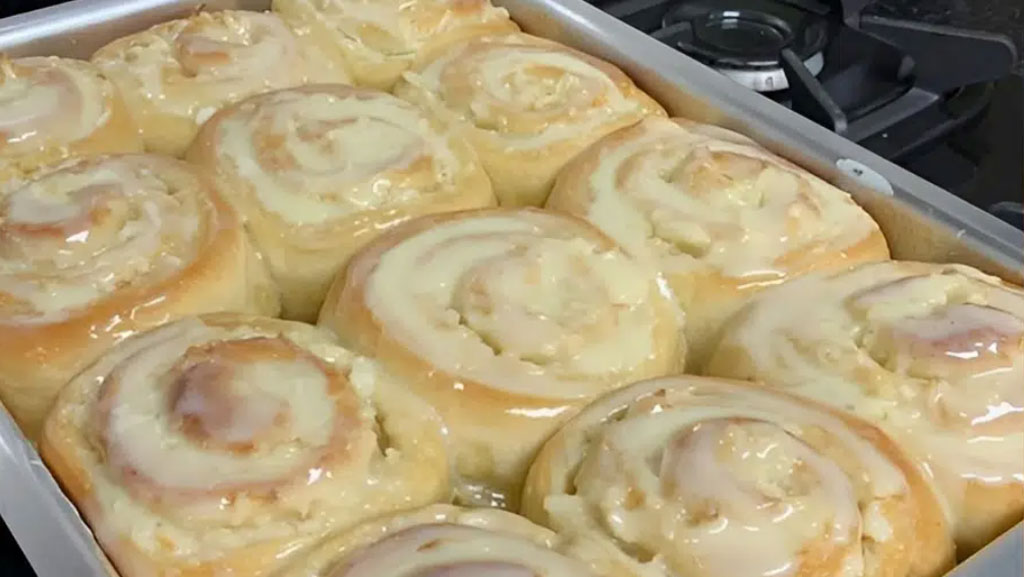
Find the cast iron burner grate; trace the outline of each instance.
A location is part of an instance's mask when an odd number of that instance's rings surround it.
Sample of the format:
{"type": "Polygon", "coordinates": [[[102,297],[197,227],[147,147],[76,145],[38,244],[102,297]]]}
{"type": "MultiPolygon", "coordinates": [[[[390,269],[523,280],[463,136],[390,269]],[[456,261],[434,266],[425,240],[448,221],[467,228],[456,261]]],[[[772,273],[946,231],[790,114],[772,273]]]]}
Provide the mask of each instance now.
{"type": "Polygon", "coordinates": [[[990,83],[1009,74],[1017,60],[1014,45],[1003,36],[860,13],[871,0],[589,0],[608,13],[668,44],[834,131],[894,161],[904,160],[973,121],[984,111],[992,92],[990,83]]]}
{"type": "Polygon", "coordinates": [[[661,28],[653,32],[654,36],[713,67],[745,86],[761,92],[769,92],[789,88],[782,61],[783,50],[789,50],[815,76],[824,66],[823,50],[828,40],[828,22],[823,16],[828,12],[817,5],[806,3],[802,6],[793,6],[773,0],[733,0],[724,6],[720,0],[690,0],[674,3],[662,17],[661,28]]]}

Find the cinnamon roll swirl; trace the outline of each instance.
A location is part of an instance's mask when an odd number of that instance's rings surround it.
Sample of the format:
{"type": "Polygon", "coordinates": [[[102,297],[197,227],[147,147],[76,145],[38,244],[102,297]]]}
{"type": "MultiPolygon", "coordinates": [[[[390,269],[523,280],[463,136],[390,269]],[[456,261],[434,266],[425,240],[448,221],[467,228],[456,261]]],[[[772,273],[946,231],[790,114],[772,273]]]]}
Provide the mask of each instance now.
{"type": "Polygon", "coordinates": [[[369,523],[326,540],[279,576],[284,577],[461,577],[481,575],[508,577],[597,577],[601,575],[573,556],[579,545],[516,515],[496,509],[463,509],[447,505],[436,505],[369,523]]]}
{"type": "Polygon", "coordinates": [[[550,191],[556,175],[572,158],[601,137],[617,129],[633,124],[648,115],[664,115],[662,108],[634,85],[624,73],[609,63],[553,42],[524,34],[475,38],[441,51],[435,59],[419,65],[396,85],[395,94],[436,110],[456,124],[474,147],[492,180],[501,205],[542,205],[550,191]]]}
{"type": "Polygon", "coordinates": [[[44,167],[56,164],[70,157],[107,153],[141,152],[142,146],[137,129],[114,85],[100,75],[98,70],[88,62],[54,57],[37,57],[10,59],[0,53],[0,188],[9,189],[23,183],[44,167]]]}
{"type": "Polygon", "coordinates": [[[191,17],[163,23],[138,33],[115,40],[95,53],[91,59],[120,89],[132,114],[139,125],[146,148],[151,151],[175,155],[183,153],[201,125],[221,107],[254,94],[314,82],[345,82],[348,78],[338,64],[295,36],[279,17],[272,14],[242,11],[199,12],[191,17]]]}
{"type": "Polygon", "coordinates": [[[584,404],[606,391],[631,381],[681,370],[679,320],[669,299],[662,294],[655,274],[621,252],[609,239],[581,220],[533,209],[493,209],[422,217],[393,230],[357,254],[334,283],[321,312],[320,323],[336,331],[346,345],[376,359],[437,408],[446,423],[455,460],[457,497],[463,502],[514,508],[529,462],[545,438],[584,404]]]}
{"type": "Polygon", "coordinates": [[[518,27],[510,20],[506,10],[494,7],[489,0],[273,0],[272,7],[299,35],[320,46],[322,50],[344,64],[356,84],[389,91],[399,77],[414,63],[453,43],[476,36],[518,32],[518,27]]]}
{"type": "Polygon", "coordinates": [[[440,422],[427,407],[399,391],[373,364],[342,349],[326,331],[291,321],[223,314],[183,319],[135,337],[116,346],[66,386],[48,419],[40,448],[45,460],[85,518],[108,556],[124,577],[147,575],[265,575],[326,534],[392,511],[419,506],[448,496],[447,467],[440,422]]]}
{"type": "Polygon", "coordinates": [[[225,109],[208,122],[189,151],[188,159],[212,169],[219,189],[239,210],[282,291],[285,317],[314,322],[333,276],[357,249],[391,227],[416,215],[494,205],[490,182],[467,143],[444,127],[436,118],[399,99],[380,92],[337,85],[315,85],[259,95],[225,109]]]}
{"type": "Polygon", "coordinates": [[[35,437],[44,415],[60,387],[111,345],[136,332],[185,315],[226,310],[276,315],[279,308],[276,290],[245,237],[236,213],[212,190],[205,176],[183,162],[156,156],[130,155],[84,159],[0,196],[0,398],[31,439],[35,437]]]}
{"type": "Polygon", "coordinates": [[[855,413],[883,428],[916,458],[938,488],[955,528],[959,555],[966,557],[1024,517],[1024,291],[966,266],[902,262],[870,264],[833,276],[813,275],[765,292],[730,324],[706,371],[711,374],[756,379],[855,413]]]}
{"type": "Polygon", "coordinates": [[[888,259],[888,249],[878,225],[845,193],[768,151],[746,137],[721,128],[680,119],[647,118],[635,126],[613,133],[577,157],[560,175],[546,206],[584,217],[625,247],[630,253],[655,263],[667,278],[687,316],[686,335],[690,349],[689,366],[698,368],[710,352],[722,323],[754,292],[815,269],[831,270],[847,268],[861,262],[888,259]]]}
{"type": "Polygon", "coordinates": [[[839,576],[880,577],[939,576],[953,564],[953,541],[933,492],[917,468],[889,438],[863,421],[796,397],[739,382],[684,376],[642,382],[609,394],[582,411],[546,444],[530,471],[523,499],[523,513],[564,536],[595,539],[615,549],[610,574],[622,576],[752,577],[773,576],[820,577],[839,576]]]}

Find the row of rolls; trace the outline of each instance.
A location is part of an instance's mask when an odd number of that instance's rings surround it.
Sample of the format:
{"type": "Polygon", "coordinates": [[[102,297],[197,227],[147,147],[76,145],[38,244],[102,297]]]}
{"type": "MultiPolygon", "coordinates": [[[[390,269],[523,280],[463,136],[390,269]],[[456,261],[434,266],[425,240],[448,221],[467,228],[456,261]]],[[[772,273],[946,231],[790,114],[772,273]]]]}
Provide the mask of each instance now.
{"type": "Polygon", "coordinates": [[[1024,517],[1024,290],[964,265],[893,261],[877,223],[844,192],[737,133],[669,115],[615,66],[572,49],[521,32],[505,11],[481,0],[275,0],[272,12],[201,12],[113,41],[87,62],[51,56],[0,60],[0,400],[32,440],[121,576],[602,577],[936,577],[1024,517]]]}

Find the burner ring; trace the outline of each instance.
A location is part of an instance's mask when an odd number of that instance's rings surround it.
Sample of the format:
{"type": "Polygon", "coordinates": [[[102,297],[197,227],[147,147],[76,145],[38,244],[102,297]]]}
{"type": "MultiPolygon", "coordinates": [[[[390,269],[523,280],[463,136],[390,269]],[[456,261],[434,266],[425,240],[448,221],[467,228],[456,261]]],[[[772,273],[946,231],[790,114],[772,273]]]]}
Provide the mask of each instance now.
{"type": "MultiPolygon", "coordinates": [[[[746,87],[759,92],[771,92],[788,89],[789,85],[785,71],[780,67],[774,68],[744,68],[714,67],[717,71],[746,87]]],[[[804,65],[813,76],[817,76],[824,67],[824,57],[822,52],[818,52],[804,61],[804,65]]]]}
{"type": "Polygon", "coordinates": [[[780,51],[793,43],[795,39],[793,31],[785,21],[775,16],[760,11],[730,10],[710,12],[693,22],[693,36],[710,49],[741,56],[760,57],[775,57],[780,51]]]}
{"type": "Polygon", "coordinates": [[[788,48],[814,72],[821,70],[817,63],[828,42],[830,27],[828,20],[820,15],[805,11],[778,0],[677,0],[676,6],[662,17],[663,40],[708,65],[719,70],[742,70],[763,75],[773,75],[777,80],[756,84],[777,86],[786,84],[781,69],[781,51],[788,48]]]}

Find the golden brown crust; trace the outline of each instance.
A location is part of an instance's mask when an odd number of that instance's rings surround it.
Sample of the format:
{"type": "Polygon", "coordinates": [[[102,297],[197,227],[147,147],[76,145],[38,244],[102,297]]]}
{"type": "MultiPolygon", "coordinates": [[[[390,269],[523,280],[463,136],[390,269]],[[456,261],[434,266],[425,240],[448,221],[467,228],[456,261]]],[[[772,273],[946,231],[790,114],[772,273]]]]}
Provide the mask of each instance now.
{"type": "Polygon", "coordinates": [[[0,94],[6,93],[5,105],[12,115],[9,119],[0,116],[0,189],[10,189],[34,176],[43,169],[60,163],[68,158],[101,154],[142,152],[142,145],[137,126],[130,115],[118,90],[89,62],[55,57],[10,59],[0,55],[0,94]],[[34,111],[25,119],[18,119],[29,107],[34,111]]]}
{"type": "Polygon", "coordinates": [[[374,516],[444,498],[448,490],[441,424],[427,407],[392,390],[392,382],[363,361],[337,346],[330,334],[310,326],[262,317],[220,314],[178,321],[123,342],[66,387],[48,420],[39,449],[50,468],[123,576],[172,574],[181,576],[266,575],[329,532],[344,529],[374,516]],[[193,389],[189,398],[158,407],[164,417],[147,414],[145,418],[169,422],[154,426],[170,437],[155,455],[138,449],[152,433],[138,428],[131,437],[121,435],[125,415],[137,420],[144,396],[171,390],[181,382],[172,369],[165,377],[127,382],[120,391],[110,387],[111,380],[150,371],[144,366],[155,353],[161,360],[157,362],[215,363],[236,374],[215,385],[229,388],[233,413],[227,413],[227,421],[208,421],[206,434],[252,434],[252,446],[241,453],[222,452],[173,425],[184,413],[222,420],[215,399],[193,389]],[[327,407],[337,406],[331,422],[319,422],[317,413],[332,410],[302,399],[319,394],[312,383],[290,390],[289,382],[266,380],[255,386],[243,379],[275,374],[285,362],[288,369],[325,374],[331,396],[327,398],[327,407]],[[266,394],[280,395],[277,406],[283,413],[266,423],[256,411],[266,394]],[[296,453],[309,453],[294,471],[271,463],[296,453]],[[237,349],[246,359],[216,358],[209,347],[237,349]],[[293,351],[283,356],[272,350],[284,345],[293,351]],[[335,431],[325,441],[320,438],[322,427],[335,431]],[[275,452],[277,442],[291,447],[287,452],[275,452]],[[266,363],[269,372],[246,368],[266,363]],[[152,476],[157,469],[172,476],[152,476]],[[249,427],[263,421],[267,428],[249,427]],[[231,479],[248,479],[243,485],[231,479]]]}
{"type": "Polygon", "coordinates": [[[862,262],[889,259],[886,241],[876,223],[845,194],[784,159],[773,155],[746,137],[724,129],[683,119],[651,118],[608,135],[577,156],[559,175],[545,208],[568,212],[591,221],[634,253],[657,261],[688,315],[686,329],[691,367],[700,368],[717,339],[719,327],[752,293],[813,270],[841,270],[862,262]],[[774,183],[766,177],[787,178],[791,175],[801,179],[792,195],[785,181],[774,183]],[[789,218],[793,229],[779,230],[778,235],[790,237],[787,244],[769,236],[789,218]],[[731,240],[741,228],[747,235],[731,240]],[[758,204],[745,197],[759,195],[758,204]]]}
{"type": "MultiPolygon", "coordinates": [[[[529,472],[523,498],[523,515],[564,535],[584,535],[618,545],[619,553],[614,565],[619,575],[675,575],[685,568],[688,575],[748,574],[754,565],[779,558],[780,547],[796,538],[788,571],[801,577],[843,575],[852,565],[868,576],[939,576],[953,564],[953,547],[947,523],[928,484],[915,465],[890,438],[864,421],[801,398],[737,381],[683,376],[645,381],[611,393],[584,409],[547,442],[529,472]],[[766,526],[757,525],[760,513],[747,507],[760,492],[771,495],[769,512],[786,503],[798,503],[791,515],[813,514],[820,505],[813,493],[836,480],[812,475],[839,470],[846,474],[857,509],[853,542],[809,535],[803,526],[785,525],[787,516],[776,517],[766,526]],[[756,543],[745,537],[746,556],[735,556],[735,549],[713,539],[730,533],[736,524],[756,526],[764,534],[756,543]],[[706,455],[693,448],[693,438],[724,431],[706,455]],[[732,447],[755,447],[759,441],[769,442],[765,450],[730,462],[732,447]],[[782,468],[788,451],[809,452],[807,456],[782,468]],[[680,461],[678,470],[670,464],[682,457],[709,460],[680,461]],[[664,530],[663,542],[650,540],[664,530]],[[726,499],[726,495],[739,495],[745,500],[726,499]],[[744,489],[733,494],[732,483],[744,489]],[[764,462],[764,469],[747,461],[764,462]]],[[[841,530],[843,502],[835,502],[832,521],[833,530],[841,530]]]]}
{"type": "Polygon", "coordinates": [[[495,203],[489,181],[468,145],[433,116],[383,92],[340,85],[313,85],[256,95],[218,112],[203,128],[187,153],[188,160],[211,170],[219,191],[238,209],[282,292],[285,318],[314,322],[333,276],[357,250],[383,232],[418,215],[490,206],[495,203]]]}
{"type": "Polygon", "coordinates": [[[139,126],[147,150],[176,156],[183,153],[202,124],[218,109],[236,100],[265,91],[316,82],[344,82],[349,79],[340,65],[294,35],[280,18],[273,14],[236,10],[200,12],[190,17],[161,23],[141,32],[120,38],[99,49],[91,59],[119,88],[132,115],[139,126]]]}
{"type": "MultiPolygon", "coordinates": [[[[49,174],[37,183],[53,182],[70,174],[93,174],[103,170],[139,170],[171,175],[196,187],[176,194],[191,195],[200,211],[185,217],[196,219],[196,238],[184,240],[201,248],[178,269],[151,279],[144,274],[126,281],[124,285],[85,303],[52,314],[33,310],[26,319],[24,305],[18,308],[19,299],[0,288],[0,294],[16,305],[2,312],[0,336],[0,389],[6,406],[31,439],[37,435],[44,416],[60,387],[109,347],[135,333],[186,315],[226,310],[274,315],[279,309],[278,294],[240,226],[237,215],[211,187],[205,174],[174,160],[149,155],[104,157],[82,161],[60,172],[49,174]]],[[[44,252],[37,271],[28,263],[27,274],[53,275],[44,260],[57,257],[56,249],[41,248],[44,252]]],[[[5,236],[8,246],[24,250],[26,246],[17,236],[5,236]]],[[[80,290],[90,279],[74,281],[80,290]]],[[[122,242],[113,236],[108,247],[122,242]]],[[[131,266],[123,262],[109,265],[131,266]]],[[[6,225],[15,226],[10,218],[6,225]]],[[[9,199],[21,193],[16,190],[9,199]]]]}
{"type": "Polygon", "coordinates": [[[360,574],[387,577],[393,572],[397,575],[418,569],[425,570],[440,567],[450,571],[484,570],[503,571],[528,570],[547,577],[596,577],[605,575],[573,558],[579,545],[561,537],[516,515],[501,510],[463,508],[446,505],[433,505],[427,507],[375,520],[325,539],[281,573],[279,577],[353,577],[360,574]]]}
{"type": "Polygon", "coordinates": [[[323,2],[308,0],[273,0],[272,7],[305,41],[315,44],[325,53],[343,64],[355,84],[388,91],[415,62],[425,59],[451,45],[476,36],[512,33],[519,30],[506,11],[495,7],[487,0],[376,0],[369,2],[362,0],[330,0],[323,2]]]}
{"type": "MultiPolygon", "coordinates": [[[[420,217],[377,239],[355,257],[333,283],[318,322],[336,332],[347,346],[377,359],[385,368],[405,377],[411,387],[439,410],[449,426],[457,470],[463,480],[460,496],[465,502],[514,508],[518,489],[535,450],[551,431],[588,400],[610,388],[647,376],[665,374],[680,369],[683,346],[678,340],[678,326],[670,303],[659,293],[653,274],[625,258],[608,238],[579,219],[534,209],[493,209],[420,217]],[[475,319],[476,309],[452,297],[437,310],[431,296],[416,297],[414,293],[434,294],[436,280],[389,279],[392,265],[381,268],[396,251],[421,251],[425,260],[439,259],[437,265],[428,266],[417,258],[414,270],[402,273],[419,278],[419,270],[449,270],[453,276],[437,286],[468,286],[481,275],[508,275],[496,284],[515,281],[518,258],[533,245],[532,254],[559,256],[563,250],[595,251],[627,269],[642,293],[634,304],[623,305],[623,336],[613,332],[586,336],[593,325],[580,325],[581,358],[588,347],[622,338],[650,344],[640,360],[616,365],[615,350],[609,350],[610,359],[593,360],[617,368],[596,370],[590,375],[573,374],[579,369],[573,359],[561,357],[559,348],[537,366],[522,358],[533,358],[513,336],[534,318],[543,323],[558,323],[566,309],[547,309],[547,318],[528,311],[501,324],[511,335],[475,319]],[[510,245],[483,259],[465,257],[477,246],[495,242],[510,245]],[[462,318],[458,325],[425,328],[437,314],[462,318]],[[390,304],[379,290],[385,284],[400,287],[390,304]],[[445,348],[431,351],[417,343],[448,342],[445,348]],[[450,269],[444,262],[446,251],[461,263],[450,269]],[[511,222],[524,229],[494,233],[511,222]],[[435,334],[409,332],[413,325],[435,334]],[[448,240],[432,240],[434,234],[448,235],[448,240]],[[406,306],[425,306],[407,314],[406,306]]],[[[494,299],[490,313],[520,310],[516,298],[489,293],[494,299]]],[[[554,328],[557,338],[545,332],[537,338],[575,339],[572,328],[554,328]]],[[[609,304],[589,303],[596,316],[609,304]]],[[[585,283],[586,271],[577,273],[576,282],[585,283]]],[[[536,306],[544,308],[546,301],[536,300],[536,306]]]]}
{"type": "Polygon", "coordinates": [[[885,430],[933,476],[955,530],[959,558],[965,558],[1024,517],[1024,486],[1018,477],[1024,469],[1024,434],[1016,407],[1024,406],[1018,375],[1024,368],[1024,291],[964,266],[895,261],[863,265],[845,273],[809,276],[761,294],[723,328],[723,337],[706,367],[706,374],[759,381],[854,412],[885,430]],[[798,308],[801,313],[786,318],[778,312],[798,308]],[[991,411],[995,405],[1010,411],[991,411]]]}
{"type": "Polygon", "coordinates": [[[615,65],[551,41],[524,34],[485,37],[454,45],[435,55],[435,59],[421,63],[395,87],[395,95],[437,110],[457,124],[478,153],[503,206],[542,206],[559,171],[576,155],[604,135],[633,124],[648,115],[665,116],[664,110],[615,65]]]}

